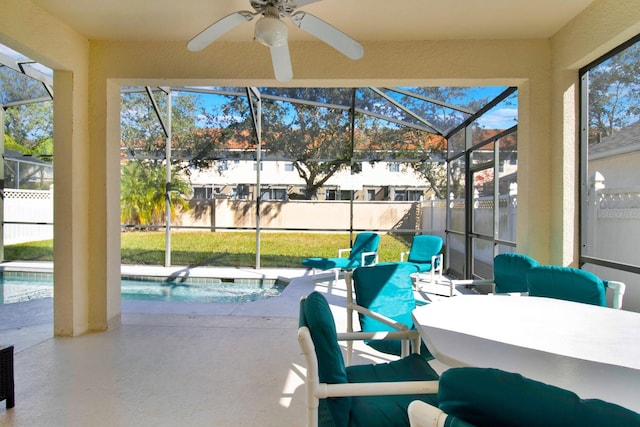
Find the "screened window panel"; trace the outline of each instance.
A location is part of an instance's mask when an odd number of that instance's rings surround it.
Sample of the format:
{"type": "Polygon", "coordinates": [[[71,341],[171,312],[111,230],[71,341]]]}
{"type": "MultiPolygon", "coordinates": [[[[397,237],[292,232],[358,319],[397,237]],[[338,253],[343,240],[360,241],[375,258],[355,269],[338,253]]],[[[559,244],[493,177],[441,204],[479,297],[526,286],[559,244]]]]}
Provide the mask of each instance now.
{"type": "Polygon", "coordinates": [[[588,119],[586,181],[582,217],[582,255],[636,266],[640,266],[640,255],[637,250],[637,243],[640,238],[640,145],[640,109],[640,86],[637,71],[640,66],[640,41],[630,46],[589,70],[586,75],[587,82],[588,110],[585,114],[588,119]]]}

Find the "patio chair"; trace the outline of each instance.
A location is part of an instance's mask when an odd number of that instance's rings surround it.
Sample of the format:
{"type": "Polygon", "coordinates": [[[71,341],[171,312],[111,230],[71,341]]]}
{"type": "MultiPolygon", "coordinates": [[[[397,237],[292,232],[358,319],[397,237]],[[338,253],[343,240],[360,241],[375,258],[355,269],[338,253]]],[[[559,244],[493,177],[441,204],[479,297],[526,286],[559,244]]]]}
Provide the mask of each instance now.
{"type": "MultiPolygon", "coordinates": [[[[414,326],[411,314],[416,307],[417,301],[414,296],[411,275],[416,272],[416,268],[411,264],[403,263],[383,263],[375,266],[356,269],[346,277],[347,291],[347,332],[353,332],[353,311],[357,312],[361,332],[376,333],[376,337],[385,336],[385,339],[373,339],[365,340],[366,344],[378,351],[388,354],[404,357],[408,356],[410,352],[419,353],[427,360],[434,359],[421,340],[418,332],[414,326]],[[403,340],[395,339],[389,339],[385,334],[397,331],[406,331],[408,338],[403,340]]],[[[347,365],[351,365],[352,355],[352,342],[347,342],[347,365]]]]}
{"type": "Polygon", "coordinates": [[[411,427],[460,426],[458,427],[507,426],[549,427],[594,426],[640,426],[640,415],[624,407],[597,399],[581,399],[571,391],[526,378],[519,374],[488,368],[461,367],[448,369],[441,375],[438,393],[438,406],[419,401],[410,403],[408,410],[411,427]]]}
{"type": "Polygon", "coordinates": [[[443,260],[443,255],[441,252],[443,245],[443,240],[441,237],[432,235],[417,235],[413,237],[410,250],[405,252],[400,252],[400,262],[406,262],[415,266],[419,273],[430,273],[430,279],[431,283],[435,283],[436,273],[442,278],[443,260]],[[407,261],[404,260],[407,256],[407,261]]]}
{"type": "Polygon", "coordinates": [[[409,426],[407,407],[411,401],[416,400],[437,404],[436,397],[438,376],[425,360],[416,354],[388,363],[357,365],[346,367],[338,340],[359,339],[358,335],[369,336],[363,333],[337,334],[334,319],[326,299],[319,292],[313,292],[305,298],[301,298],[298,337],[307,364],[306,387],[307,409],[307,426],[330,425],[339,427],[356,426],[382,427],[387,426],[409,426]]]}
{"type": "Polygon", "coordinates": [[[591,272],[571,267],[553,266],[546,265],[533,268],[527,273],[529,296],[547,297],[607,307],[606,294],[607,287],[613,291],[612,307],[616,309],[621,308],[626,286],[621,282],[603,280],[591,272]]]}
{"type": "Polygon", "coordinates": [[[362,232],[357,235],[352,248],[338,249],[338,257],[332,258],[322,258],[318,257],[306,258],[302,260],[302,265],[311,269],[315,280],[315,271],[320,270],[324,271],[331,270],[335,271],[335,280],[338,280],[340,271],[347,270],[352,270],[361,266],[375,265],[378,261],[378,249],[380,237],[377,233],[369,232],[362,232]],[[342,257],[345,253],[349,253],[349,257],[342,257]]]}
{"type": "Polygon", "coordinates": [[[537,261],[527,255],[515,253],[503,253],[495,256],[493,267],[494,278],[491,280],[452,280],[453,286],[461,285],[474,286],[480,286],[487,285],[491,286],[491,293],[500,294],[527,294],[529,290],[528,288],[527,275],[530,269],[539,265],[537,261]]]}

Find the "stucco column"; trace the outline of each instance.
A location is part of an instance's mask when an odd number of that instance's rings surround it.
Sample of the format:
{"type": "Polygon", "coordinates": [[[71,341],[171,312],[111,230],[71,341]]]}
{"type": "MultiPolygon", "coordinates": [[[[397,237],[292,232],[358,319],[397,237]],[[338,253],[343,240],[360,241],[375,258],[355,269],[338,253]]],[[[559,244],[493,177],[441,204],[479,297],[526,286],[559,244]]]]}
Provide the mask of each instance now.
{"type": "Polygon", "coordinates": [[[120,325],[121,315],[120,286],[121,275],[120,212],[120,168],[119,157],[120,135],[120,85],[98,77],[92,72],[89,87],[90,97],[90,135],[91,143],[90,152],[91,162],[89,191],[91,202],[89,206],[90,227],[89,231],[91,250],[90,275],[90,311],[89,326],[91,330],[96,331],[111,329],[120,325]]]}
{"type": "Polygon", "coordinates": [[[89,315],[88,292],[90,253],[88,229],[89,225],[88,207],[90,198],[88,188],[89,152],[86,129],[87,117],[86,89],[80,87],[81,78],[74,78],[72,71],[54,71],[55,98],[54,103],[54,156],[56,164],[55,175],[56,190],[54,197],[54,334],[58,336],[72,336],[82,334],[89,329],[88,319],[89,315]]]}
{"type": "Polygon", "coordinates": [[[569,70],[553,74],[553,93],[551,102],[553,114],[551,154],[551,177],[554,184],[551,190],[552,207],[551,214],[551,240],[549,250],[550,258],[556,265],[570,265],[577,266],[579,255],[579,228],[578,223],[579,201],[579,145],[578,70],[569,70]]]}

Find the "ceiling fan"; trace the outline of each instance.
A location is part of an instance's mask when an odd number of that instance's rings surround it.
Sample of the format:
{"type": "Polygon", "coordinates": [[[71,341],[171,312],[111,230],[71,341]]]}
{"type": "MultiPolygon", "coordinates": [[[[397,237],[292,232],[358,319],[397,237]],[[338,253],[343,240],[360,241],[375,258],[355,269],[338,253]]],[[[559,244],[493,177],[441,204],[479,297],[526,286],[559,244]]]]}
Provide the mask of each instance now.
{"type": "Polygon", "coordinates": [[[357,42],[339,30],[322,20],[308,13],[301,11],[293,12],[298,8],[321,0],[249,0],[255,12],[245,11],[237,11],[218,20],[191,39],[187,45],[188,49],[192,51],[200,51],[227,32],[244,23],[253,20],[256,16],[261,15],[255,25],[254,35],[256,40],[269,47],[275,76],[278,81],[285,82],[290,81],[293,75],[287,40],[288,30],[285,22],[280,19],[287,17],[298,27],[316,37],[352,59],[360,59],[363,55],[363,47],[357,42]]]}

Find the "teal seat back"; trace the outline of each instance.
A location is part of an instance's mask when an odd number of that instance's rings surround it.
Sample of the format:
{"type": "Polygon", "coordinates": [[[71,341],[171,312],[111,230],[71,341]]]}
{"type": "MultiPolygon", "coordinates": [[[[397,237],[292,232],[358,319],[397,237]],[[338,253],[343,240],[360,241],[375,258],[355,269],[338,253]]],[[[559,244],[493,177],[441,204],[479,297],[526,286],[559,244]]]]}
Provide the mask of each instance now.
{"type": "MultiPolygon", "coordinates": [[[[376,252],[378,249],[380,237],[377,233],[369,232],[362,232],[357,235],[350,253],[349,260],[358,263],[354,265],[359,265],[363,252],[376,252]]],[[[367,265],[374,261],[374,256],[370,256],[365,259],[367,265]]]]}
{"type": "MultiPolygon", "coordinates": [[[[317,292],[313,292],[300,302],[299,326],[305,326],[309,329],[314,346],[318,364],[319,382],[330,384],[348,383],[348,378],[342,352],[338,343],[335,322],[329,304],[323,295],[317,292]]],[[[347,426],[349,422],[349,417],[351,406],[351,397],[342,397],[338,398],[329,398],[325,400],[334,422],[337,427],[347,426]]]]}
{"type": "Polygon", "coordinates": [[[569,267],[553,266],[538,266],[530,270],[527,276],[529,291],[530,296],[548,297],[589,304],[602,306],[606,306],[606,287],[604,281],[599,278],[594,274],[587,271],[569,267]]]}
{"type": "MultiPolygon", "coordinates": [[[[415,298],[413,294],[412,283],[410,275],[416,272],[415,268],[409,265],[400,263],[385,263],[374,266],[357,268],[353,274],[353,281],[357,304],[378,313],[409,326],[413,324],[411,312],[416,306],[415,298]]],[[[360,314],[362,330],[366,332],[371,331],[389,331],[393,329],[369,317],[360,314]]]]}
{"type": "Polygon", "coordinates": [[[408,258],[408,262],[419,263],[431,263],[432,259],[432,256],[439,254],[443,246],[443,240],[441,237],[432,235],[415,235],[413,238],[408,258]]]}
{"type": "Polygon", "coordinates": [[[450,368],[440,376],[438,399],[438,406],[443,411],[478,427],[489,426],[493,427],[508,426],[548,427],[595,426],[638,426],[640,422],[640,415],[623,407],[597,399],[581,399],[573,392],[526,378],[518,374],[489,368],[450,368]]]}
{"type": "MultiPolygon", "coordinates": [[[[409,264],[403,263],[385,263],[374,266],[357,268],[353,274],[353,281],[356,303],[361,306],[399,322],[405,324],[408,328],[412,328],[413,322],[411,315],[412,310],[416,308],[416,304],[410,275],[416,272],[416,268],[409,264]]],[[[393,328],[365,315],[358,313],[361,330],[365,332],[393,331],[393,328]]],[[[366,342],[381,352],[400,355],[401,344],[400,340],[378,340],[366,342]]]]}
{"type": "Polygon", "coordinates": [[[532,258],[522,254],[510,253],[505,253],[494,256],[494,264],[493,268],[494,272],[495,293],[524,292],[528,292],[527,274],[531,268],[540,265],[532,258]]]}

